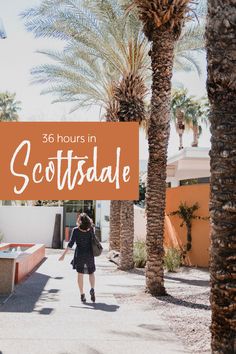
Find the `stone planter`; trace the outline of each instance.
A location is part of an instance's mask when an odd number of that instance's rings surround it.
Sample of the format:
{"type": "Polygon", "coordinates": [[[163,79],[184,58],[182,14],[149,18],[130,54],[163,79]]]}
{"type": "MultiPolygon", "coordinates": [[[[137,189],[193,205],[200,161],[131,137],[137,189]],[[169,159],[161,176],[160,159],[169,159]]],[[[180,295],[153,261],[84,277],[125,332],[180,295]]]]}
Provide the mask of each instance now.
{"type": "Polygon", "coordinates": [[[14,254],[1,254],[0,263],[0,294],[2,295],[6,295],[11,293],[14,289],[15,270],[16,264],[16,259],[18,255],[18,254],[12,255],[14,254]]]}

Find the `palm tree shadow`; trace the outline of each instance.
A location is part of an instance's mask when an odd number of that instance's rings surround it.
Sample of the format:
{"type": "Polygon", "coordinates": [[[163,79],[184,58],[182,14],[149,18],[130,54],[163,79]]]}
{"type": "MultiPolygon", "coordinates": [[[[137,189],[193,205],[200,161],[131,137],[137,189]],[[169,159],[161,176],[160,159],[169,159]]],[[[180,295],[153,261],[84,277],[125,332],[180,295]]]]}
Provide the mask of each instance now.
{"type": "Polygon", "coordinates": [[[101,303],[85,303],[84,305],[80,306],[71,306],[69,307],[78,308],[87,309],[91,310],[95,310],[107,312],[116,312],[120,307],[121,306],[111,304],[101,303]]]}
{"type": "Polygon", "coordinates": [[[169,303],[180,306],[184,306],[185,307],[198,309],[202,310],[209,310],[211,309],[210,305],[202,304],[195,303],[177,298],[171,295],[166,295],[168,296],[159,296],[156,298],[164,302],[169,303]]]}
{"type": "Polygon", "coordinates": [[[182,283],[194,286],[205,287],[209,287],[210,283],[210,281],[209,280],[193,279],[184,279],[182,278],[169,275],[165,275],[165,279],[170,280],[178,281],[182,283]]]}
{"type": "Polygon", "coordinates": [[[132,274],[138,275],[145,276],[145,269],[143,268],[135,268],[128,271],[128,272],[132,274]]]}

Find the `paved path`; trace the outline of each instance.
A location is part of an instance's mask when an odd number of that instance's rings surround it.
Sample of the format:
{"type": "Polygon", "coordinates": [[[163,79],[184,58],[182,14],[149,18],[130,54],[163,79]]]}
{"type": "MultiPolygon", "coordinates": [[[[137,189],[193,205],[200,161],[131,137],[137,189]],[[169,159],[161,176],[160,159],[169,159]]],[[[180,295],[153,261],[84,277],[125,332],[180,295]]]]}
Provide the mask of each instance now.
{"type": "MultiPolygon", "coordinates": [[[[133,273],[129,274],[116,270],[114,266],[106,260],[105,255],[97,259],[97,284],[96,289],[98,302],[94,305],[89,302],[85,305],[81,304],[78,290],[75,281],[76,273],[71,269],[70,262],[72,254],[67,255],[64,262],[58,262],[58,251],[47,250],[47,260],[25,282],[16,287],[14,294],[4,305],[0,306],[0,354],[134,354],[162,354],[177,353],[181,354],[188,353],[165,322],[159,317],[157,311],[153,311],[149,303],[149,296],[144,297],[144,301],[132,302],[132,296],[138,293],[142,294],[144,283],[144,276],[133,273]],[[123,301],[127,299],[131,301],[123,301]]],[[[86,277],[86,293],[89,289],[88,281],[86,277]]]]}

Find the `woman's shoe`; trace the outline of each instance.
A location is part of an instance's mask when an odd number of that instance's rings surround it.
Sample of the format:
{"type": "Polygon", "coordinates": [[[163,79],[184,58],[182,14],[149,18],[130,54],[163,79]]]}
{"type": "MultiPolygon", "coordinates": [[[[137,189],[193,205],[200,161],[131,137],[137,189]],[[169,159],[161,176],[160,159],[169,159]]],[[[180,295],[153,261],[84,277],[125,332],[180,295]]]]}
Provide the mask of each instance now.
{"type": "Polygon", "coordinates": [[[86,299],[85,294],[81,294],[81,302],[85,303],[86,301],[86,299]]]}
{"type": "Polygon", "coordinates": [[[94,302],[95,302],[95,292],[93,288],[91,288],[90,293],[91,297],[91,301],[94,302]]]}

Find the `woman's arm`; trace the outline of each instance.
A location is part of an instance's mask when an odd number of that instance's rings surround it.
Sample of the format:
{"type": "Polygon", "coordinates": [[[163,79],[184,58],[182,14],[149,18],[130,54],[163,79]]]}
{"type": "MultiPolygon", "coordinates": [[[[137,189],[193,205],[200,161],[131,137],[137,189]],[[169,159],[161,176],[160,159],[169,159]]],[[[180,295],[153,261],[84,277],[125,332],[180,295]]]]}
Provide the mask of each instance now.
{"type": "Polygon", "coordinates": [[[64,250],[63,254],[59,257],[59,261],[63,261],[67,252],[72,248],[75,242],[75,231],[73,228],[72,234],[66,249],[64,250]]]}
{"type": "Polygon", "coordinates": [[[63,261],[66,254],[70,248],[71,247],[67,247],[64,251],[62,255],[60,256],[58,260],[61,261],[63,261]]]}

